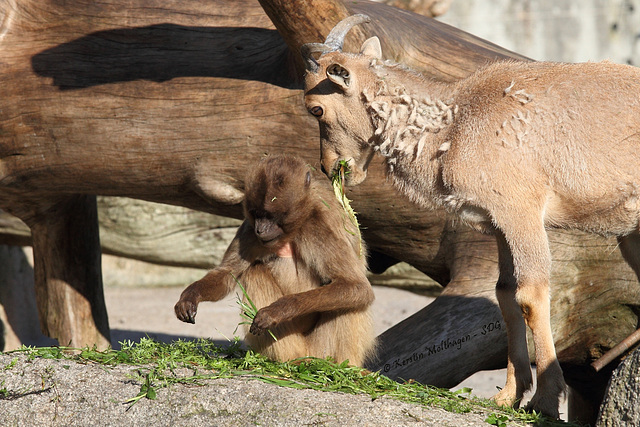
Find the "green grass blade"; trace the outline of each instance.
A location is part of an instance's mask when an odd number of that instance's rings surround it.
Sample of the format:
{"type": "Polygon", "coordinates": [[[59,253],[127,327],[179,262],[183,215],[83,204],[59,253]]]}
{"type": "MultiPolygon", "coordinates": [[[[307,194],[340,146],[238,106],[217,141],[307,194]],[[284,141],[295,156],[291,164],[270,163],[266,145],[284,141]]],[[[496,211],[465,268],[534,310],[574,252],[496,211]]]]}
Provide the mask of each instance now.
{"type": "MultiPolygon", "coordinates": [[[[239,324],[251,324],[254,319],[256,315],[258,310],[254,303],[248,295],[244,287],[238,279],[232,274],[231,275],[236,283],[241,290],[247,303],[238,298],[237,302],[241,309],[241,317],[245,318],[248,321],[239,323],[239,324]]],[[[267,330],[267,331],[273,339],[274,341],[278,340],[271,330],[267,330]]]]}

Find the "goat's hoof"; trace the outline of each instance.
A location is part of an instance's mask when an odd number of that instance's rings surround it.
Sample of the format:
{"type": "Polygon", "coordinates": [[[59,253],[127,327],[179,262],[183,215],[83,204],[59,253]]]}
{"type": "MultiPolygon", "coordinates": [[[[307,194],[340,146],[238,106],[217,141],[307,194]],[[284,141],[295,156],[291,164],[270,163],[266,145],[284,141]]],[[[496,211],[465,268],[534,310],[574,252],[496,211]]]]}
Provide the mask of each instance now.
{"type": "Polygon", "coordinates": [[[491,399],[493,401],[499,406],[503,406],[517,408],[519,404],[519,399],[517,399],[515,393],[510,392],[507,388],[502,388],[498,393],[494,395],[491,399]]]}
{"type": "Polygon", "coordinates": [[[555,419],[559,419],[559,400],[551,396],[540,395],[537,391],[530,401],[526,406],[525,410],[529,411],[533,411],[555,419]]]}

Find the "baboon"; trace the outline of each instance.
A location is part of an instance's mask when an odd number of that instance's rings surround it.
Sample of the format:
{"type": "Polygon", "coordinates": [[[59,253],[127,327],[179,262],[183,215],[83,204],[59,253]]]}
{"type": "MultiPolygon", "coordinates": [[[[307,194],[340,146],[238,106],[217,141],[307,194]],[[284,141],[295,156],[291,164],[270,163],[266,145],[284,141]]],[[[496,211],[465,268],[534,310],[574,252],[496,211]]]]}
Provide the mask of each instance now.
{"type": "Polygon", "coordinates": [[[370,306],[374,298],[373,290],[366,276],[366,249],[359,232],[336,197],[327,178],[315,179],[311,168],[298,158],[284,156],[267,156],[249,173],[245,181],[244,220],[219,266],[185,289],[175,307],[177,318],[185,322],[194,323],[198,305],[202,301],[218,301],[230,293],[238,281],[259,310],[245,334],[245,342],[253,349],[275,360],[282,361],[309,356],[324,358],[331,357],[338,363],[348,359],[351,365],[361,366],[374,351],[374,342],[370,306]]]}

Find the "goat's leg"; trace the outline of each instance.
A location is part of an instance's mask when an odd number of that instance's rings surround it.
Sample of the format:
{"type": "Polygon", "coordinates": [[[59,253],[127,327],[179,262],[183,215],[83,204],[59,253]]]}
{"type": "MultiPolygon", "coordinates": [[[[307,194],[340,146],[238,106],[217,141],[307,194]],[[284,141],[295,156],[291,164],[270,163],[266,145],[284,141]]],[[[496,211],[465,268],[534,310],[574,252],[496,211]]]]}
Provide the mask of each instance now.
{"type": "Polygon", "coordinates": [[[535,393],[526,408],[535,410],[556,418],[559,416],[558,408],[560,397],[565,391],[566,387],[561,369],[555,352],[555,348],[550,325],[550,306],[548,281],[524,278],[518,281],[518,289],[516,293],[516,299],[523,312],[523,316],[527,325],[531,329],[534,341],[537,375],[537,388],[535,393]]]}
{"type": "MultiPolygon", "coordinates": [[[[495,219],[496,225],[503,233],[512,257],[514,273],[517,283],[515,298],[527,326],[531,329],[534,343],[537,372],[537,389],[527,408],[532,409],[556,418],[560,415],[558,409],[560,397],[565,391],[566,387],[560,366],[556,356],[550,321],[549,281],[551,260],[547,236],[542,216],[537,214],[526,215],[526,211],[514,212],[501,212],[501,217],[495,219]]],[[[508,354],[513,355],[515,351],[510,349],[508,354]]]]}
{"type": "Polygon", "coordinates": [[[508,347],[507,377],[505,387],[492,398],[497,404],[518,407],[525,391],[532,386],[532,376],[527,347],[526,332],[526,326],[519,306],[516,300],[516,283],[513,271],[513,263],[510,250],[503,235],[498,231],[497,236],[500,272],[499,278],[496,287],[496,295],[507,331],[508,347]]]}

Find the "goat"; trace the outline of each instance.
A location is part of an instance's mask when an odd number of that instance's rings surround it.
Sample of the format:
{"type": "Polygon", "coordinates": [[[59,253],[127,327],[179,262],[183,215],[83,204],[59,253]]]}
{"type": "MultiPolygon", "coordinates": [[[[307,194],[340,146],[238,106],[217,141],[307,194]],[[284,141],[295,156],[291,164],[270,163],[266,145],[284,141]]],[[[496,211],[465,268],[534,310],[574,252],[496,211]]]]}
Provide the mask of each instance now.
{"type": "Polygon", "coordinates": [[[307,66],[304,91],[306,108],[319,120],[322,169],[331,176],[342,160],[349,162],[347,185],[357,185],[366,178],[367,168],[376,152],[384,157],[388,175],[397,189],[423,208],[443,207],[478,231],[495,233],[499,252],[499,276],[496,294],[508,333],[508,360],[506,386],[492,398],[499,404],[518,406],[524,392],[533,384],[526,342],[526,324],[533,333],[538,387],[528,407],[557,418],[559,398],[566,388],[555,350],[550,323],[549,279],[551,260],[546,226],[617,236],[622,254],[638,276],[640,272],[640,71],[634,67],[606,62],[573,64],[508,60],[489,64],[458,82],[446,83],[430,80],[401,65],[382,60],[381,44],[376,36],[365,41],[358,55],[341,52],[345,35],[355,25],[370,21],[365,15],[354,15],[340,22],[322,43],[305,44],[301,50],[307,66]]]}

